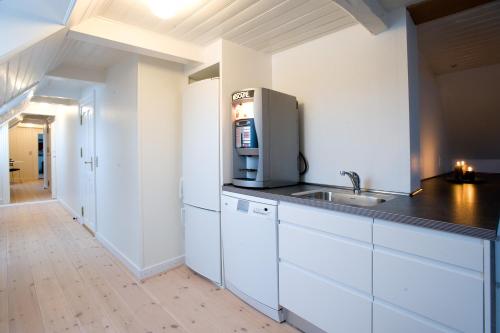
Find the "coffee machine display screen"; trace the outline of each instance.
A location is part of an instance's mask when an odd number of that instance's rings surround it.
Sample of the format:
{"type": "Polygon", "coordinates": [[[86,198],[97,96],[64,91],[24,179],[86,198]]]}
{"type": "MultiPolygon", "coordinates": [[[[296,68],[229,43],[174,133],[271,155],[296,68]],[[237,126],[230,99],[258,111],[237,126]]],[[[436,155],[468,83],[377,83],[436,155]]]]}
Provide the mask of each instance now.
{"type": "Polygon", "coordinates": [[[232,109],[234,117],[235,120],[246,119],[253,119],[254,117],[254,105],[253,101],[246,101],[248,102],[243,102],[233,103],[232,109]]]}

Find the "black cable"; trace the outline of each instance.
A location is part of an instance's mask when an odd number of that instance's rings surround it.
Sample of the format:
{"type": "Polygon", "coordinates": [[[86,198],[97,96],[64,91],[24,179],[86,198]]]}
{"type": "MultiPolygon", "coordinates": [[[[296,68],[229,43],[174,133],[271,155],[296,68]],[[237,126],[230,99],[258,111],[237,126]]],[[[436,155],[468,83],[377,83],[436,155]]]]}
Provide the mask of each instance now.
{"type": "Polygon", "coordinates": [[[302,161],[303,162],[304,168],[300,173],[301,176],[305,174],[308,170],[309,169],[309,165],[307,160],[303,154],[301,153],[303,152],[299,152],[299,157],[302,161]]]}

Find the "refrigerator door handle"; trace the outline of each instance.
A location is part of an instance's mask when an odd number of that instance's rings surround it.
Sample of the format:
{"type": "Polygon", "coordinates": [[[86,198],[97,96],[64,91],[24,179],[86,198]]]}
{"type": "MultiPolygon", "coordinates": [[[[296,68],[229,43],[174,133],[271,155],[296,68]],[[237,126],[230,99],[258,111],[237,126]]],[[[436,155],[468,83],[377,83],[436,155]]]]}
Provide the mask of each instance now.
{"type": "Polygon", "coordinates": [[[179,199],[183,200],[183,177],[180,177],[179,182],[179,186],[178,191],[179,199]]]}

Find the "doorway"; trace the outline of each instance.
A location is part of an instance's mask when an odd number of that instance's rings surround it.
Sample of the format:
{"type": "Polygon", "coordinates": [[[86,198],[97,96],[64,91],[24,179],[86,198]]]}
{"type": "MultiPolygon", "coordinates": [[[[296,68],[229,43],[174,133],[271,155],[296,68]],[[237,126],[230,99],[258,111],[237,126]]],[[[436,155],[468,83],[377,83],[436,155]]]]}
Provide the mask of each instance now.
{"type": "Polygon", "coordinates": [[[82,223],[95,234],[97,232],[96,211],[96,170],[97,162],[95,154],[95,128],[94,97],[92,96],[81,101],[80,108],[80,118],[82,145],[80,151],[82,176],[81,193],[81,198],[82,202],[81,211],[82,223]]]}
{"type": "Polygon", "coordinates": [[[47,172],[51,162],[47,157],[47,146],[49,146],[50,136],[47,135],[47,128],[54,118],[50,117],[35,115],[22,115],[9,123],[9,173],[10,195],[10,203],[19,203],[48,200],[52,199],[52,195],[50,187],[50,177],[47,172]]]}

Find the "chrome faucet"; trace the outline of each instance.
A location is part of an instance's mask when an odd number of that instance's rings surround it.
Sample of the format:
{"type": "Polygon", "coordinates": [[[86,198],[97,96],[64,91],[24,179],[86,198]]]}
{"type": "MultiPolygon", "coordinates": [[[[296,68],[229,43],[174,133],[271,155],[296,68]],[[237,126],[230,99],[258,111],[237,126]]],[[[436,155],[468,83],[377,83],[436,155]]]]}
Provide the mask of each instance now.
{"type": "Polygon", "coordinates": [[[352,183],[353,187],[353,193],[357,195],[361,194],[360,183],[360,178],[358,174],[356,172],[352,171],[348,172],[349,171],[340,171],[340,175],[343,176],[348,176],[350,179],[352,183]]]}

